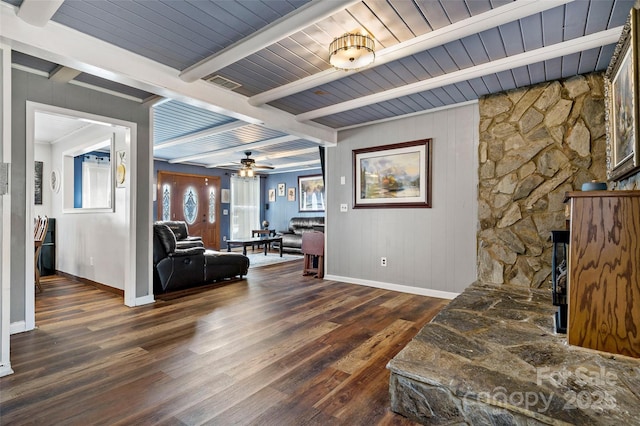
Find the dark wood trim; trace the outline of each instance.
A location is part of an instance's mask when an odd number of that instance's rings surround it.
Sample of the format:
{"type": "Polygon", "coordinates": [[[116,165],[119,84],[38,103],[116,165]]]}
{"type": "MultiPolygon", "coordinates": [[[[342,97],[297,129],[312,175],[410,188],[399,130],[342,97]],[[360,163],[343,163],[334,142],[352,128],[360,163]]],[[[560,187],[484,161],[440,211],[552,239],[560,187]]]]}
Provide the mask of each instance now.
{"type": "Polygon", "coordinates": [[[353,191],[354,209],[373,208],[432,208],[432,172],[433,140],[429,138],[412,141],[372,147],[358,149],[352,150],[353,172],[353,191]],[[358,174],[357,159],[358,155],[373,152],[380,152],[402,148],[412,147],[425,146],[425,168],[424,172],[425,188],[425,197],[424,201],[412,202],[390,202],[368,203],[364,204],[360,202],[358,194],[360,190],[357,186],[357,172],[358,174]]]}

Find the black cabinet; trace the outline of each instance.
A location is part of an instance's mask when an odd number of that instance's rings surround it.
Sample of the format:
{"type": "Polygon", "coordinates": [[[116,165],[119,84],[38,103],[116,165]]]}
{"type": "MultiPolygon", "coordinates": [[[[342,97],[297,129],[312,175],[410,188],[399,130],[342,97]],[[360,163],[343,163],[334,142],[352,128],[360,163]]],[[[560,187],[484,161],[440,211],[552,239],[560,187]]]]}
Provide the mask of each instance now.
{"type": "Polygon", "coordinates": [[[53,275],[56,273],[55,267],[56,259],[56,249],[55,245],[56,237],[56,220],[53,218],[48,218],[48,228],[42,247],[39,259],[39,268],[42,276],[53,275]]]}
{"type": "Polygon", "coordinates": [[[558,306],[558,310],[555,315],[555,331],[558,333],[567,333],[567,315],[568,311],[567,294],[568,249],[567,248],[570,238],[570,233],[566,230],[551,230],[551,239],[553,244],[552,257],[552,291],[553,305],[558,306]]]}

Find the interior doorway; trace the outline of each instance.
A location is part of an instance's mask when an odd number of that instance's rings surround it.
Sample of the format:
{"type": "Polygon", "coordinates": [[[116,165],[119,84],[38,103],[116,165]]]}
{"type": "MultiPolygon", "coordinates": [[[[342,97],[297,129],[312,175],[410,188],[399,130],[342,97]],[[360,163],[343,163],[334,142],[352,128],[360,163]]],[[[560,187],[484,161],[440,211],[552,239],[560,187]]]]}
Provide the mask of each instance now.
{"type": "Polygon", "coordinates": [[[221,177],[158,171],[158,195],[157,220],[175,220],[187,222],[190,235],[200,236],[206,248],[220,250],[220,193],[221,177]]]}
{"type": "MultiPolygon", "coordinates": [[[[113,143],[108,149],[115,159],[118,152],[126,152],[128,180],[126,185],[116,189],[115,173],[111,174],[110,184],[113,191],[112,204],[104,208],[72,208],[64,200],[73,196],[73,170],[67,168],[67,153],[76,151],[71,148],[71,137],[58,137],[49,149],[50,154],[45,163],[49,163],[42,177],[40,190],[46,189],[52,198],[46,212],[34,204],[36,178],[34,167],[27,167],[26,182],[26,237],[25,292],[26,312],[25,331],[35,328],[35,287],[29,277],[34,277],[33,246],[33,224],[31,218],[43,214],[56,218],[57,231],[58,263],[65,256],[68,264],[72,264],[71,270],[65,267],[59,269],[67,273],[101,283],[114,286],[112,282],[106,282],[102,279],[109,270],[119,270],[120,276],[108,279],[118,280],[124,292],[124,303],[129,306],[136,306],[135,283],[135,246],[136,242],[135,197],[134,191],[137,175],[135,164],[136,152],[136,123],[28,101],[26,121],[26,164],[34,164],[35,144],[46,119],[56,117],[60,123],[67,121],[76,125],[70,136],[82,134],[88,146],[104,139],[103,132],[113,136],[113,143]],[[53,185],[53,180],[58,180],[59,188],[53,185]]],[[[112,170],[116,170],[114,160],[112,170]]]]}

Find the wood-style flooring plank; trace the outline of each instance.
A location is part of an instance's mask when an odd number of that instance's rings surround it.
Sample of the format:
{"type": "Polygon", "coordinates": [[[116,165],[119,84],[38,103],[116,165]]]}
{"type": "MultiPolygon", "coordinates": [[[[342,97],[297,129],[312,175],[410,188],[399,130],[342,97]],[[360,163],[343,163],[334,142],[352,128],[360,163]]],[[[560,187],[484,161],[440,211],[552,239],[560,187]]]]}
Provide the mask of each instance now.
{"type": "Polygon", "coordinates": [[[0,379],[0,425],[40,424],[45,425],[180,425],[219,424],[260,425],[414,425],[411,421],[390,411],[386,365],[448,301],[302,276],[302,260],[251,269],[245,280],[236,280],[159,296],[155,304],[132,308],[124,306],[122,297],[62,276],[43,277],[44,292],[36,294],[36,330],[11,336],[11,360],[15,374],[0,379]]]}

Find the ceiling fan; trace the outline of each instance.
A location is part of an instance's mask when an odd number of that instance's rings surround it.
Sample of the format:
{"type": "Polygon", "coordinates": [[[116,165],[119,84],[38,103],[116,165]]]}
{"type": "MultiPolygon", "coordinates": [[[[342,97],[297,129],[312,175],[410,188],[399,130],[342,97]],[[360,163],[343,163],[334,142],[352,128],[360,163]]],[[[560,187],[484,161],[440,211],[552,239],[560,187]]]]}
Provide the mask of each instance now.
{"type": "Polygon", "coordinates": [[[245,177],[245,176],[252,177],[254,174],[254,169],[274,169],[274,166],[262,165],[257,165],[254,159],[250,158],[251,154],[250,150],[245,152],[246,157],[240,160],[242,167],[239,172],[240,176],[245,177]]]}

